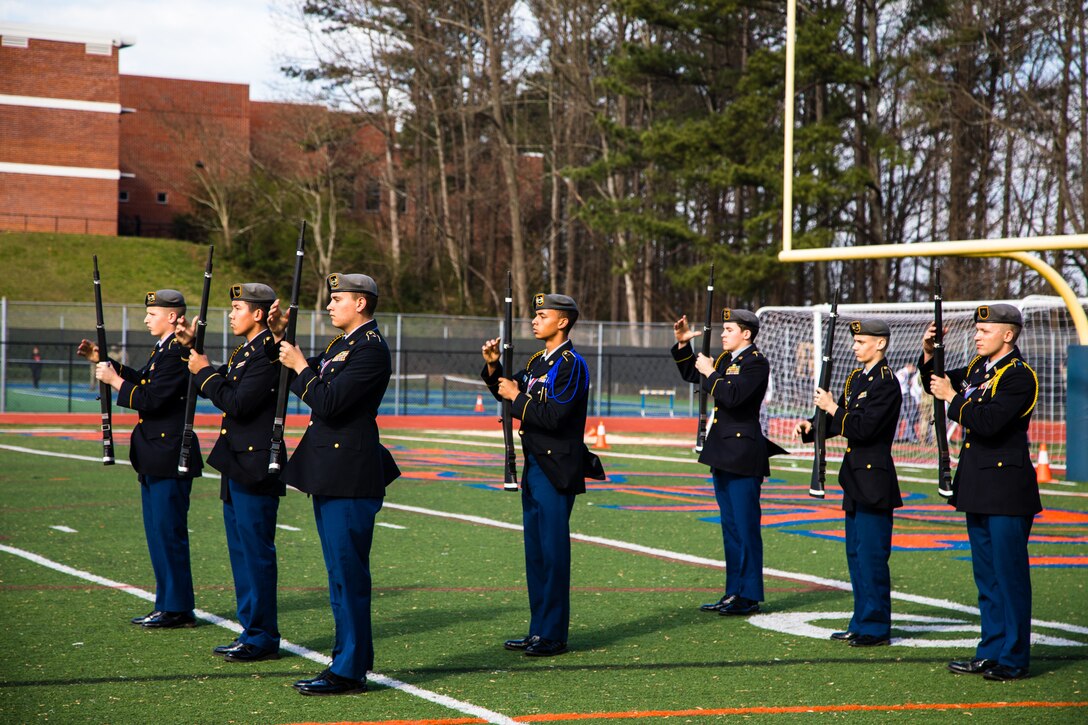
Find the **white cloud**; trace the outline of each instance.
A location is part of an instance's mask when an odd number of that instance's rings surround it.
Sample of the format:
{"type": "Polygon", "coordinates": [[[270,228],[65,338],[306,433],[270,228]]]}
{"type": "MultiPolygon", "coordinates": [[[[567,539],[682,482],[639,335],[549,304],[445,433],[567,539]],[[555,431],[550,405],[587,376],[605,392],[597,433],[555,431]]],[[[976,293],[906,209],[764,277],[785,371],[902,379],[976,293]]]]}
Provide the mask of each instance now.
{"type": "Polygon", "coordinates": [[[120,52],[121,73],[224,82],[249,83],[253,99],[267,100],[287,97],[298,90],[279,70],[285,58],[307,54],[308,42],[304,34],[283,20],[284,0],[0,0],[0,18],[8,22],[104,31],[135,39],[136,44],[120,52]]]}

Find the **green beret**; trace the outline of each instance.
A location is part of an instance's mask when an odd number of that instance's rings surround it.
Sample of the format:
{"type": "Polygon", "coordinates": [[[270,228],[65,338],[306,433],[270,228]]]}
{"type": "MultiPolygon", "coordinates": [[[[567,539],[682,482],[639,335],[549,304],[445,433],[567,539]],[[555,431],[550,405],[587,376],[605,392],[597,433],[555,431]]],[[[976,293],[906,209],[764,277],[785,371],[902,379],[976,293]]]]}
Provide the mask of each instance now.
{"type": "Polygon", "coordinates": [[[1018,308],[1010,304],[1000,303],[991,305],[982,305],[977,308],[974,315],[974,322],[978,323],[982,322],[987,323],[999,323],[1010,324],[1022,327],[1023,323],[1022,315],[1018,308]]]}
{"type": "Polygon", "coordinates": [[[731,308],[723,308],[722,313],[722,323],[731,322],[743,325],[753,331],[753,333],[758,332],[760,324],[757,316],[748,310],[731,308]]]}
{"type": "Polygon", "coordinates": [[[333,273],[327,277],[326,282],[329,293],[344,292],[365,293],[378,297],[378,289],[375,281],[367,275],[354,273],[353,274],[333,273]]]}
{"type": "Polygon", "coordinates": [[[851,321],[849,325],[850,330],[853,335],[863,335],[890,338],[890,326],[884,321],[873,317],[868,319],[851,321]]]}
{"type": "Polygon", "coordinates": [[[145,296],[145,307],[182,308],[186,308],[186,303],[184,297],[181,292],[171,289],[163,289],[149,292],[145,296]]]}
{"type": "Polygon", "coordinates": [[[538,293],[534,296],[533,303],[533,311],[544,309],[550,309],[577,313],[578,309],[576,303],[572,297],[560,294],[550,294],[538,293]]]}
{"type": "Polygon", "coordinates": [[[229,290],[230,298],[232,302],[236,300],[261,304],[268,303],[272,303],[277,298],[273,289],[267,285],[259,283],[243,283],[232,285],[229,290]]]}

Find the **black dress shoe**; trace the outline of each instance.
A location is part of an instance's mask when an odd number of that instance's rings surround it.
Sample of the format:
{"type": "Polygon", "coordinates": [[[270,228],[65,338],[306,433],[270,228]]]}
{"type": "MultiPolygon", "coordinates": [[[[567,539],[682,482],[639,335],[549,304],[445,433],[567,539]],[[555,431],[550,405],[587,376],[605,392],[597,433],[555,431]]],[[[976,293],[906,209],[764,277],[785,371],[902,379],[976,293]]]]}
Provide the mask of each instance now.
{"type": "Polygon", "coordinates": [[[226,655],[230,651],[240,646],[241,642],[237,639],[228,644],[220,645],[213,648],[213,654],[221,656],[226,655]]]}
{"type": "Polygon", "coordinates": [[[709,612],[718,612],[733,602],[737,595],[726,595],[715,602],[703,604],[699,607],[700,611],[709,612]]]}
{"type": "Polygon", "coordinates": [[[341,677],[327,670],[323,676],[298,684],[296,688],[300,694],[314,696],[343,695],[361,693],[368,691],[365,679],[361,681],[341,677]]]}
{"type": "Polygon", "coordinates": [[[556,641],[537,638],[537,641],[525,648],[524,652],[526,656],[543,657],[559,655],[568,651],[566,642],[556,641]]]}
{"type": "Polygon", "coordinates": [[[141,625],[146,628],[160,628],[164,629],[181,628],[191,628],[196,626],[196,621],[194,616],[187,612],[159,612],[156,616],[146,619],[141,625]]]}
{"type": "Polygon", "coordinates": [[[540,640],[540,637],[536,635],[529,635],[520,639],[511,639],[504,642],[504,648],[508,650],[517,651],[523,651],[540,640]]]}
{"type": "Polygon", "coordinates": [[[849,646],[854,647],[872,647],[890,645],[890,637],[882,637],[860,634],[848,641],[849,646]]]}
{"type": "Polygon", "coordinates": [[[146,621],[153,618],[160,616],[162,612],[155,610],[146,615],[135,617],[130,620],[132,624],[137,625],[142,625],[146,621]]]}
{"type": "Polygon", "coordinates": [[[757,601],[737,596],[730,603],[719,611],[719,615],[747,615],[760,612],[760,607],[757,601]]]}
{"type": "Polygon", "coordinates": [[[314,677],[309,679],[302,679],[293,683],[293,687],[297,689],[303,686],[308,685],[316,681],[324,679],[329,673],[329,669],[324,670],[314,677]]]}
{"type": "Polygon", "coordinates": [[[1027,678],[1029,673],[1028,668],[1020,668],[1003,665],[998,664],[985,671],[983,677],[988,680],[1001,681],[1007,681],[1027,678]]]}
{"type": "Polygon", "coordinates": [[[846,630],[848,631],[843,631],[833,632],[830,636],[830,640],[849,641],[856,639],[858,637],[858,633],[846,630]]]}
{"type": "Polygon", "coordinates": [[[951,672],[959,674],[983,674],[997,665],[997,661],[992,659],[979,658],[965,661],[950,661],[947,667],[951,672]]]}
{"type": "Polygon", "coordinates": [[[224,656],[225,661],[240,662],[255,662],[267,660],[278,660],[280,657],[278,650],[260,648],[247,643],[227,651],[224,656]]]}

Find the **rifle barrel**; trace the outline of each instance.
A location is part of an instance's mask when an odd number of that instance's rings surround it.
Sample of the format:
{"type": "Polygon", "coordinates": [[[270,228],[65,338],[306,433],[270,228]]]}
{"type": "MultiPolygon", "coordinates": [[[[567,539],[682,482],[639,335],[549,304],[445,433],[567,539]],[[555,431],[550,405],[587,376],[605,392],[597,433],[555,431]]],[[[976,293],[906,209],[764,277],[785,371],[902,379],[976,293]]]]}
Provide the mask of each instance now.
{"type": "MultiPolygon", "coordinates": [[[[828,421],[826,412],[817,407],[813,418],[814,438],[814,460],[809,492],[810,496],[821,499],[825,497],[826,471],[826,438],[828,421]]],[[[830,389],[833,365],[834,337],[838,314],[839,291],[836,289],[832,300],[827,332],[822,353],[819,387],[824,390],[830,389]]]]}
{"type": "MultiPolygon", "coordinates": [[[[504,399],[502,403],[502,422],[505,452],[504,475],[504,490],[511,491],[518,491],[516,464],[516,454],[513,437],[512,408],[511,401],[504,399]]],[[[504,306],[504,315],[502,335],[502,358],[503,372],[508,377],[512,375],[513,363],[513,352],[512,335],[513,313],[512,272],[508,271],[508,283],[504,306]]]]}
{"type": "MultiPolygon", "coordinates": [[[[946,499],[952,495],[951,463],[947,437],[947,420],[945,402],[934,397],[933,414],[934,434],[938,449],[938,494],[946,499]]],[[[933,362],[934,372],[938,377],[945,377],[945,349],[943,337],[943,295],[940,274],[940,266],[938,262],[935,266],[934,276],[934,320],[936,329],[934,340],[933,362]]]]}
{"type": "MultiPolygon", "coordinates": [[[[112,434],[112,388],[104,382],[100,382],[99,389],[103,454],[103,465],[115,465],[114,444],[112,434]]],[[[97,343],[99,354],[99,361],[111,363],[108,352],[104,322],[104,314],[101,290],[101,283],[98,264],[97,255],[93,255],[93,276],[96,312],[96,325],[97,343]]]]}
{"type": "MultiPolygon", "coordinates": [[[[712,327],[714,285],[714,264],[711,263],[707,291],[705,318],[702,333],[702,355],[709,357],[710,353],[710,340],[712,327]]],[[[701,377],[699,392],[699,411],[697,436],[694,451],[699,454],[703,449],[705,444],[708,415],[708,396],[704,386],[705,378],[701,377]]]]}
{"type": "MultiPolygon", "coordinates": [[[[280,371],[275,412],[272,432],[268,470],[269,474],[278,474],[282,467],[280,460],[284,440],[288,390],[289,369],[283,366],[280,371]]],[[[297,244],[295,265],[288,319],[284,339],[291,345],[295,344],[300,287],[305,251],[305,241],[306,221],[301,220],[297,244]]]]}
{"type": "MultiPolygon", "coordinates": [[[[184,476],[190,471],[192,445],[194,438],[194,424],[197,395],[196,376],[190,373],[186,399],[186,405],[181,447],[179,452],[178,473],[184,476]]],[[[205,269],[199,315],[192,349],[195,353],[204,354],[204,342],[207,324],[206,319],[209,302],[213,265],[214,245],[210,245],[205,269]]]]}

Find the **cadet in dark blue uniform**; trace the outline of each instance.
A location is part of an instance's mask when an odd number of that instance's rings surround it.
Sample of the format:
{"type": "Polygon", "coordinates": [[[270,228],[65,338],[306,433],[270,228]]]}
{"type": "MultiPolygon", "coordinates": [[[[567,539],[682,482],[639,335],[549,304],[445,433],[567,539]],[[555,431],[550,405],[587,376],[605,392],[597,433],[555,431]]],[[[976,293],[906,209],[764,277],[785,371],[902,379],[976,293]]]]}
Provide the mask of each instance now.
{"type": "Polygon", "coordinates": [[[117,391],[117,404],[137,410],[139,417],[130,440],[130,461],[139,475],[145,533],[156,582],[154,610],[146,616],[132,618],[132,623],[148,628],[195,627],[193,586],[191,573],[187,518],[193,478],[201,475],[202,463],[197,438],[193,438],[189,477],[179,478],[177,470],[181,447],[188,379],[186,350],[175,337],[174,328],[185,312],[185,300],[179,291],[165,289],[147,293],[145,300],[146,313],[144,321],[151,335],[158,340],[145,365],[138,370],[116,363],[98,363],[98,348],[88,340],[81,341],[78,353],[97,364],[94,375],[117,391]]]}
{"type": "Polygon", "coordinates": [[[760,494],[763,478],[769,474],[769,457],[786,452],[765,438],[760,425],[759,412],[767,390],[770,371],[768,361],[753,343],[759,329],[759,317],[747,310],[725,308],[722,312],[721,342],[724,352],[715,360],[701,354],[697,358],[689,341],[703,333],[689,328],[686,315],[673,325],[677,343],[670,350],[683,380],[702,384],[715,405],[699,461],[710,466],[720,515],[726,568],[725,593],[718,601],[702,605],[701,610],[727,615],[746,615],[759,611],[759,602],[764,600],[760,494]]]}
{"type": "Polygon", "coordinates": [[[521,421],[519,430],[525,460],[522,481],[522,503],[526,573],[531,619],[527,636],[506,641],[503,647],[532,656],[551,656],[566,652],[569,634],[571,561],[569,520],[576,496],[585,492],[585,477],[603,480],[605,476],[598,458],[587,450],[584,441],[590,375],[585,360],[576,352],[568,336],[578,317],[578,307],[570,296],[555,294],[537,294],[534,298],[532,327],[535,338],[544,342],[545,348],[531,357],[524,370],[507,379],[500,361],[500,339],[488,340],[481,349],[485,364],[481,375],[496,400],[511,399],[513,416],[521,421]]]}
{"type": "Polygon", "coordinates": [[[206,356],[190,351],[188,365],[202,396],[212,401],[223,413],[220,435],[207,461],[222,473],[220,496],[237,603],[237,616],[244,630],[232,643],[215,647],[213,651],[229,661],[244,662],[277,659],[280,640],[277,619],[277,571],[275,531],[279,500],[286,488],[277,475],[269,475],[270,437],[274,416],[280,365],[271,362],[265,350],[276,345],[267,326],[269,310],[277,295],[265,284],[237,284],[230,287],[231,311],[229,317],[232,332],[245,340],[234,350],[226,364],[214,369],[206,356]]]}
{"type": "Polygon", "coordinates": [[[965,435],[953,481],[953,494],[949,501],[958,511],[965,512],[981,615],[981,639],[973,659],[948,663],[952,673],[983,674],[986,679],[1002,681],[1028,677],[1030,659],[1031,581],[1027,547],[1034,516],[1042,510],[1036,474],[1029,453],[1028,428],[1039,390],[1037,375],[1023,359],[1016,345],[1023,324],[1020,311],[1010,304],[980,305],[974,314],[976,357],[965,367],[949,371],[944,379],[933,375],[932,353],[936,328],[932,323],[924,336],[920,368],[924,384],[936,398],[947,402],[947,417],[961,424],[965,435]]]}
{"type": "Polygon", "coordinates": [[[323,354],[307,360],[298,348],[281,342],[279,362],[298,373],[290,388],[313,411],[306,432],[283,471],[283,481],[312,496],[316,524],[328,573],[331,606],[336,629],[331,666],[313,679],[296,681],[295,687],[303,695],[349,694],[366,691],[366,672],[373,668],[374,654],[371,621],[371,580],[369,561],[375,518],[382,506],[385,487],[401,474],[391,455],[380,443],[376,417],[391,375],[391,353],[373,318],[378,298],[377,284],[368,275],[335,273],[325,280],[332,299],[327,306],[332,324],[344,332],[330,343],[323,354]]]}
{"type": "MultiPolygon", "coordinates": [[[[827,437],[842,435],[847,438],[847,448],[838,476],[843,492],[842,507],[845,513],[845,543],[854,601],[854,612],[846,631],[832,633],[832,639],[849,641],[850,646],[863,647],[890,644],[891,608],[891,581],[889,567],[893,528],[893,510],[903,505],[890,448],[897,430],[902,403],[901,387],[884,358],[891,330],[883,320],[870,319],[851,322],[850,327],[854,339],[853,350],[862,367],[854,369],[847,377],[843,394],[837,399],[829,392],[816,387],[815,405],[828,414],[827,437]]],[[[795,431],[807,442],[813,441],[811,421],[803,421],[795,431]]]]}

